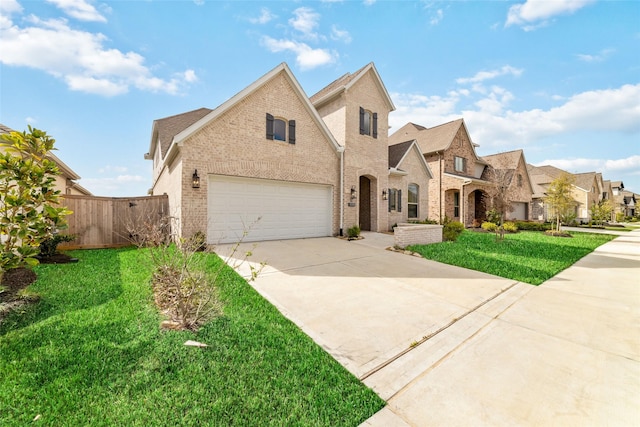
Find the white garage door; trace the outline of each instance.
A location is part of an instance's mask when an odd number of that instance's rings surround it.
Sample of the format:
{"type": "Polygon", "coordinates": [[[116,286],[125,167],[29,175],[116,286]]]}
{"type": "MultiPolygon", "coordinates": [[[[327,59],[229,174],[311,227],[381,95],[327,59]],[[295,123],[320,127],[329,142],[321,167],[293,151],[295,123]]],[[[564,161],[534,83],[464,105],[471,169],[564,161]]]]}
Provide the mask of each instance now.
{"type": "Polygon", "coordinates": [[[528,220],[528,204],[523,202],[512,202],[513,211],[507,214],[507,218],[511,220],[528,220]]]}
{"type": "Polygon", "coordinates": [[[243,241],[255,241],[330,236],[332,232],[332,187],[327,185],[298,183],[250,178],[210,175],[208,185],[208,244],[238,242],[245,230],[249,231],[243,241]]]}

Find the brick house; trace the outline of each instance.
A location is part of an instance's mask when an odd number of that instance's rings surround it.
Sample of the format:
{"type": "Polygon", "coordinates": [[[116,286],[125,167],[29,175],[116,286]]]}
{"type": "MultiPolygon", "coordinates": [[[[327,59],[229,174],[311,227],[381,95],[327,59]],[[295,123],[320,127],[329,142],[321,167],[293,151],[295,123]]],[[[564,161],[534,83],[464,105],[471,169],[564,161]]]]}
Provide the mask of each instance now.
{"type": "MultiPolygon", "coordinates": [[[[439,221],[446,218],[462,222],[467,226],[486,218],[487,202],[496,185],[490,180],[491,165],[485,160],[477,155],[475,149],[477,145],[472,142],[463,118],[430,128],[412,123],[406,124],[389,137],[389,142],[394,145],[409,140],[416,140],[425,159],[434,177],[429,182],[428,209],[428,218],[439,221]]],[[[527,204],[528,198],[523,195],[516,199],[527,204]]],[[[522,166],[517,167],[522,174],[522,166]]]]}
{"type": "Polygon", "coordinates": [[[622,181],[614,181],[610,183],[612,190],[612,198],[614,209],[614,216],[619,213],[626,217],[628,216],[632,217],[636,215],[637,211],[636,205],[639,198],[636,194],[630,191],[626,190],[622,181]]]}
{"type": "MultiPolygon", "coordinates": [[[[388,115],[395,108],[374,65],[370,63],[353,74],[346,73],[309,99],[287,65],[282,63],[212,111],[204,108],[154,121],[149,151],[144,157],[153,161],[153,182],[150,194],[168,194],[171,214],[175,221],[174,233],[188,236],[204,231],[210,244],[238,241],[248,231],[243,240],[252,241],[337,235],[354,225],[359,225],[363,230],[384,231],[389,229],[388,192],[390,171],[388,157],[388,115]]],[[[429,171],[417,168],[417,177],[408,179],[406,183],[426,183],[429,171]]],[[[426,210],[426,201],[423,197],[419,210],[426,210]]]]}
{"type": "Polygon", "coordinates": [[[485,179],[493,182],[499,186],[504,186],[506,197],[509,201],[511,206],[511,211],[506,213],[506,219],[513,220],[529,220],[531,216],[533,190],[533,186],[527,169],[527,165],[523,150],[516,150],[481,157],[489,165],[484,174],[485,179]]]}
{"type": "Polygon", "coordinates": [[[578,222],[589,222],[591,219],[591,207],[599,202],[606,192],[604,186],[604,180],[598,178],[599,173],[593,172],[571,174],[561,169],[548,165],[540,166],[526,165],[534,185],[533,208],[533,219],[546,221],[550,220],[551,216],[544,202],[544,198],[546,195],[546,189],[550,183],[564,173],[571,175],[574,179],[574,183],[572,187],[572,196],[575,202],[574,213],[578,222]]]}

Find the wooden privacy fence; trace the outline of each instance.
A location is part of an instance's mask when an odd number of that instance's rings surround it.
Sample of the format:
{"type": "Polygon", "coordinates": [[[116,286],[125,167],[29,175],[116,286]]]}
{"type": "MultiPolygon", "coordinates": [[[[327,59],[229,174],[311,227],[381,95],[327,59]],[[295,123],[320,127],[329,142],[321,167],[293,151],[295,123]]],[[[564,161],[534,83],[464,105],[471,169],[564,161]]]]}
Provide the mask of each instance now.
{"type": "Polygon", "coordinates": [[[166,221],[169,210],[168,198],[166,195],[122,198],[117,198],[75,195],[63,195],[61,203],[74,213],[66,217],[69,229],[61,231],[65,234],[72,234],[76,236],[74,241],[59,244],[60,249],[77,249],[122,247],[132,244],[131,230],[141,229],[143,223],[160,225],[166,221]]]}

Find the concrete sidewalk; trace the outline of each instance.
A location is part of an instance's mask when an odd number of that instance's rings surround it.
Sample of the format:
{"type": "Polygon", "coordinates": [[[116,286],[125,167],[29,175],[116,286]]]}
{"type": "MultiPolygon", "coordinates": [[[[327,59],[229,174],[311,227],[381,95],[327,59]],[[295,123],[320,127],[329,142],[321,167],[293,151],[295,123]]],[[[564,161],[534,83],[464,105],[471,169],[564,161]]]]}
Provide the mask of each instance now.
{"type": "Polygon", "coordinates": [[[566,270],[538,287],[519,285],[515,288],[522,293],[516,300],[493,301],[365,381],[387,399],[389,405],[362,425],[371,426],[511,425],[528,426],[551,425],[610,426],[638,426],[640,421],[640,231],[627,233],[600,247],[566,270]]]}
{"type": "Polygon", "coordinates": [[[378,233],[366,234],[364,240],[348,242],[337,238],[306,239],[243,245],[238,254],[251,249],[253,262],[267,261],[268,265],[253,286],[331,355],[389,403],[363,426],[495,425],[640,425],[640,232],[626,233],[601,247],[549,281],[538,287],[383,249],[393,245],[393,236],[378,233]]]}

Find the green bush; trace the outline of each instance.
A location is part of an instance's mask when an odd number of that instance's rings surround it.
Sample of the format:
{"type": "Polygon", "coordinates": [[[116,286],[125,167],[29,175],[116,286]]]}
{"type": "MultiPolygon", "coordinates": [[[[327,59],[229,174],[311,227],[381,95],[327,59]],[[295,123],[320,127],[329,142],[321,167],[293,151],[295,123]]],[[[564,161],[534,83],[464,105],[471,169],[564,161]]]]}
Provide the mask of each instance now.
{"type": "Polygon", "coordinates": [[[443,229],[443,241],[456,241],[457,239],[464,230],[464,225],[457,221],[451,221],[444,224],[443,229]]]}
{"type": "Polygon", "coordinates": [[[76,237],[75,235],[61,234],[56,234],[51,237],[46,239],[40,243],[39,250],[39,257],[51,257],[57,253],[57,247],[60,243],[73,241],[76,237]]]}
{"type": "Polygon", "coordinates": [[[551,223],[545,223],[526,221],[516,221],[515,223],[518,229],[518,230],[529,231],[545,231],[551,229],[551,223]]]}
{"type": "Polygon", "coordinates": [[[481,228],[486,231],[490,232],[494,232],[496,231],[498,227],[497,224],[496,224],[492,222],[486,221],[482,223],[481,228]]]}
{"type": "Polygon", "coordinates": [[[510,222],[506,222],[503,224],[503,228],[505,231],[512,232],[516,232],[518,231],[518,227],[514,222],[508,221],[510,222]]]}
{"type": "Polygon", "coordinates": [[[347,234],[348,238],[356,238],[360,236],[361,230],[358,224],[353,226],[347,229],[347,234]]]}
{"type": "Polygon", "coordinates": [[[487,222],[490,222],[496,224],[500,223],[501,217],[500,213],[494,208],[492,208],[486,212],[487,222]]]}
{"type": "Polygon", "coordinates": [[[427,218],[423,219],[425,220],[410,220],[407,222],[414,224],[439,224],[439,222],[435,220],[430,220],[427,218]]]}
{"type": "Polygon", "coordinates": [[[482,223],[481,228],[486,231],[490,232],[494,232],[496,231],[498,227],[497,224],[496,224],[492,222],[486,221],[482,223]]]}

